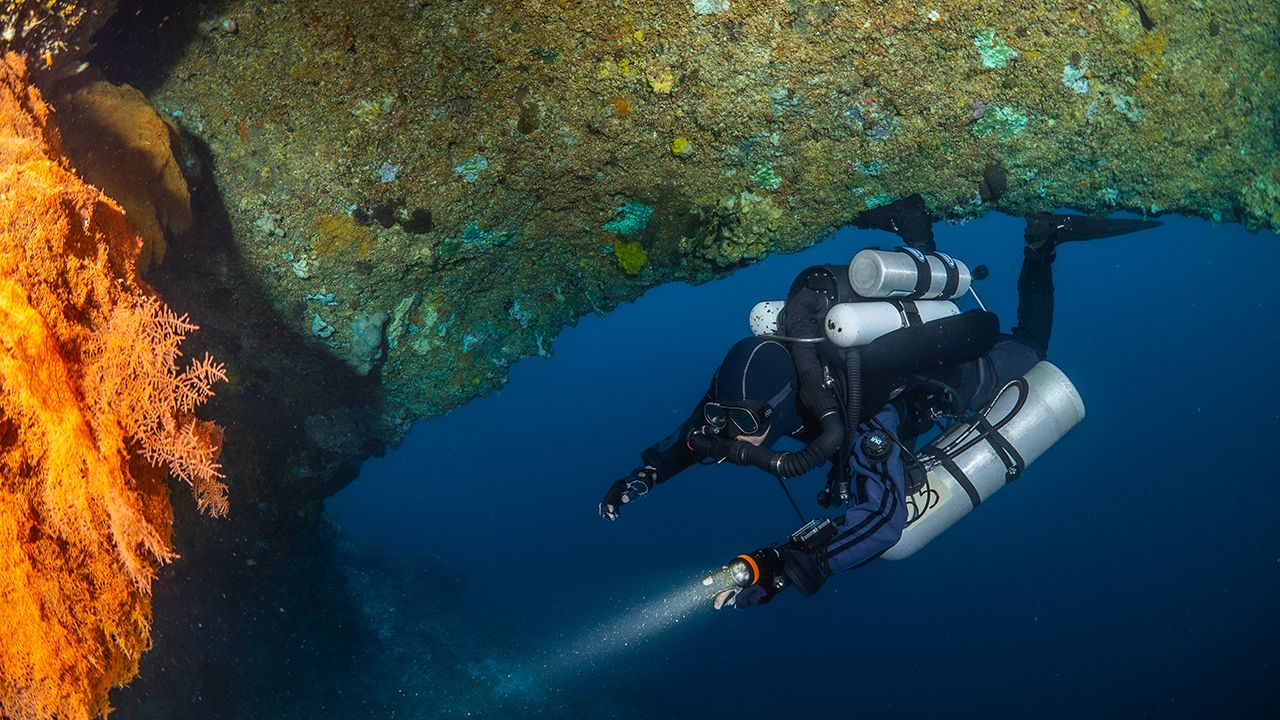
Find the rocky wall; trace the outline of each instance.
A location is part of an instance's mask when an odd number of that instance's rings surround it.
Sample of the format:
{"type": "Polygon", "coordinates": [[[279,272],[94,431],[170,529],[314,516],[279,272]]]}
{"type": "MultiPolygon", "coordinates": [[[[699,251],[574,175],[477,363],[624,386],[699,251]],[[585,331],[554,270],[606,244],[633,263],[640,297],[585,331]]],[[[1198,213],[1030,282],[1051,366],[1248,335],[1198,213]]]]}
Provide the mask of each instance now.
{"type": "Polygon", "coordinates": [[[603,312],[663,281],[710,279],[773,252],[806,247],[867,209],[919,191],[937,213],[955,221],[994,210],[1018,213],[1067,206],[1090,212],[1187,213],[1274,229],[1280,214],[1278,5],[1260,0],[1131,0],[975,2],[688,0],[595,3],[372,0],[363,4],[302,0],[295,2],[222,2],[205,13],[168,14],[107,68],[120,80],[140,73],[149,99],[202,149],[187,165],[206,193],[205,216],[155,278],[206,313],[219,354],[232,358],[234,404],[250,428],[271,417],[289,439],[242,438],[250,492],[277,522],[349,481],[363,457],[399,440],[413,419],[436,415],[500,386],[511,361],[548,352],[559,329],[585,313],[603,312]]]}

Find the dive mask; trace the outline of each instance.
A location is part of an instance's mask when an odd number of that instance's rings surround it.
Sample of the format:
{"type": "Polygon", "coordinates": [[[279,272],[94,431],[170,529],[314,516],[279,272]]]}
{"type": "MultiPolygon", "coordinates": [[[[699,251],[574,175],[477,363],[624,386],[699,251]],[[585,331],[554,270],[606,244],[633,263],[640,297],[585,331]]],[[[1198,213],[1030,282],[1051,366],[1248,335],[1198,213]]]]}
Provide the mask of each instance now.
{"type": "Polygon", "coordinates": [[[703,412],[705,421],[720,434],[735,438],[740,435],[752,436],[764,434],[768,429],[773,410],[768,403],[750,400],[728,402],[709,401],[704,405],[703,412]]]}

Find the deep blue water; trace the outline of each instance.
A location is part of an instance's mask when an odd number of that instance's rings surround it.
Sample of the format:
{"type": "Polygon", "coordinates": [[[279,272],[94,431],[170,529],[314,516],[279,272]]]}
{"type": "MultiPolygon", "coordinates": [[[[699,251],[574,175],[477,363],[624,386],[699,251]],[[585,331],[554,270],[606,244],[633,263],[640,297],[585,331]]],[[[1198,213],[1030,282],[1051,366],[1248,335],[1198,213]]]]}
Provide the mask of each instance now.
{"type": "MultiPolygon", "coordinates": [[[[665,632],[584,663],[553,681],[564,692],[596,692],[655,717],[793,717],[802,712],[837,712],[843,717],[1279,717],[1280,701],[1280,473],[1274,453],[1280,441],[1275,285],[1280,273],[1280,246],[1275,235],[1169,217],[1164,227],[1136,235],[1062,247],[1056,264],[1057,316],[1049,357],[1071,377],[1085,398],[1087,418],[1010,486],[916,556],[896,563],[883,560],[835,578],[809,600],[791,591],[768,606],[744,611],[700,612],[665,632]]],[[[884,233],[844,230],[806,253],[778,256],[704,286],[667,285],[608,315],[585,318],[555,341],[555,357],[517,362],[505,390],[417,426],[400,449],[367,464],[359,479],[327,504],[332,517],[355,539],[410,559],[434,554],[466,578],[465,598],[477,622],[518,625],[522,636],[554,657],[602,622],[625,625],[646,616],[645,603],[742,552],[783,539],[798,523],[773,479],[759,471],[725,466],[691,468],[632,506],[617,524],[598,518],[595,506],[610,483],[637,464],[639,450],[663,436],[691,409],[729,345],[747,334],[746,313],[757,300],[781,298],[795,275],[808,264],[845,262],[860,247],[894,241],[884,233]]],[[[963,226],[937,226],[939,248],[993,271],[977,288],[987,305],[1011,325],[1022,242],[1020,219],[991,216],[963,226]]],[[[811,499],[823,480],[792,481],[806,512],[821,513],[811,499]]],[[[529,657],[530,673],[546,659],[529,657]]]]}

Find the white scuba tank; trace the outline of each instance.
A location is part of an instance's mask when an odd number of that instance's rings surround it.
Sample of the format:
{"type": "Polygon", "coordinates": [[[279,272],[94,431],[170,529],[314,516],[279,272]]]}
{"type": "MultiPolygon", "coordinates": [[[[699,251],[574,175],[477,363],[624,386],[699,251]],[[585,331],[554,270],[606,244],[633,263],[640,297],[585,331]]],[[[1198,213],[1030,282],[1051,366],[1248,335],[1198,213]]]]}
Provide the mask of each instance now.
{"type": "Polygon", "coordinates": [[[855,254],[849,266],[849,279],[853,289],[859,296],[869,298],[891,298],[912,295],[919,286],[924,288],[918,298],[924,300],[936,299],[945,300],[959,297],[968,291],[972,280],[970,270],[966,264],[944,253],[923,253],[910,247],[895,251],[886,251],[875,249],[864,249],[855,254]],[[921,283],[920,270],[922,264],[928,267],[929,277],[921,283]],[[948,273],[954,274],[954,288],[948,288],[948,273]]]}
{"type": "Polygon", "coordinates": [[[958,307],[953,302],[940,300],[936,301],[916,301],[908,305],[888,302],[865,302],[836,304],[828,312],[825,323],[826,337],[835,345],[842,348],[863,346],[888,333],[906,327],[960,314],[958,307]]]}
{"type": "MultiPolygon", "coordinates": [[[[885,334],[906,327],[960,314],[958,307],[950,301],[918,301],[908,304],[889,302],[864,302],[837,304],[828,311],[824,325],[827,339],[837,346],[843,348],[866,345],[885,334]]],[[[758,302],[749,313],[749,325],[754,335],[776,335],[778,331],[778,315],[785,306],[785,300],[758,302]]]]}
{"type": "MultiPolygon", "coordinates": [[[[909,557],[963,517],[1006,484],[1006,465],[991,442],[983,439],[951,458],[962,477],[957,478],[940,463],[927,470],[927,480],[918,491],[907,497],[908,522],[898,543],[881,556],[893,560],[909,557]]],[[[1029,465],[1080,421],[1085,415],[1084,404],[1076,388],[1061,370],[1047,361],[1040,361],[1023,376],[1028,385],[1025,400],[1019,409],[1016,386],[1007,386],[991,406],[985,417],[1029,465]]],[[[961,423],[934,441],[933,446],[944,448],[954,443],[962,445],[981,432],[972,425],[961,423]]]]}

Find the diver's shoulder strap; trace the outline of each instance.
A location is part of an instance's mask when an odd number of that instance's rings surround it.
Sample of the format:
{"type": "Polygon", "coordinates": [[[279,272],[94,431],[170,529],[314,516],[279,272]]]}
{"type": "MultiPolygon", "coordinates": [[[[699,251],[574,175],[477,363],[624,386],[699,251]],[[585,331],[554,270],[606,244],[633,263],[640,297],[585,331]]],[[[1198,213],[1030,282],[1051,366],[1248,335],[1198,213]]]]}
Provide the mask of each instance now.
{"type": "MultiPolygon", "coordinates": [[[[840,300],[840,274],[832,266],[820,265],[808,268],[798,275],[788,292],[787,300],[779,319],[779,328],[784,335],[793,338],[825,338],[823,327],[827,311],[840,300]]],[[[826,385],[827,370],[816,346],[826,343],[794,342],[788,344],[799,385],[799,394],[806,407],[818,418],[838,408],[838,402],[826,385]]]]}

